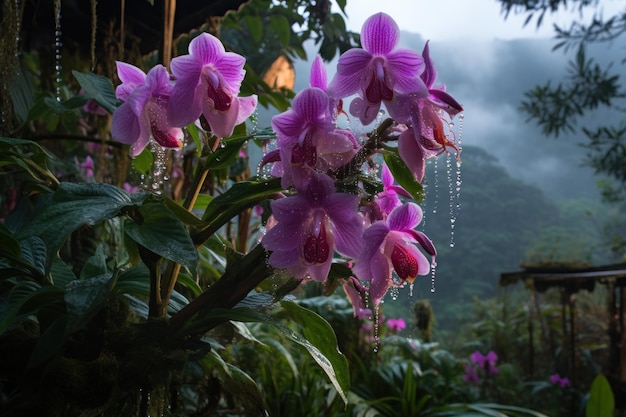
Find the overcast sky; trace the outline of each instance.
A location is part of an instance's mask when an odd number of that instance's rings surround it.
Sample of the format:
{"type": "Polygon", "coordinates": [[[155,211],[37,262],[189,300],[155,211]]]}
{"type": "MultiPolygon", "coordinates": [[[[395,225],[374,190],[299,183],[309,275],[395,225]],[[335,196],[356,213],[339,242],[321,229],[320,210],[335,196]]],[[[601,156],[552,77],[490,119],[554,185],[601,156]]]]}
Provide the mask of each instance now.
{"type": "MultiPolygon", "coordinates": [[[[578,144],[585,138],[564,136],[557,139],[545,137],[537,126],[519,110],[526,91],[549,81],[559,82],[566,72],[568,57],[561,51],[553,52],[553,22],[568,26],[570,21],[580,18],[577,11],[563,11],[556,15],[547,15],[542,26],[537,30],[534,20],[524,28],[525,15],[511,14],[505,21],[498,0],[347,0],[348,29],[358,32],[366,18],[379,11],[387,12],[398,23],[402,31],[400,46],[421,52],[426,39],[430,39],[430,51],[438,71],[438,82],[446,84],[448,91],[464,105],[463,144],[480,146],[496,157],[513,176],[527,183],[538,186],[548,193],[560,197],[578,197],[598,194],[592,169],[581,167],[585,151],[578,144]]],[[[623,0],[603,0],[605,17],[623,9],[623,0]]],[[[599,52],[610,56],[605,45],[599,52]]],[[[302,86],[308,82],[308,78],[297,80],[302,86]]],[[[589,19],[593,13],[589,13],[582,19],[589,19]]],[[[335,72],[331,63],[329,73],[335,72]]]]}
{"type": "MultiPolygon", "coordinates": [[[[348,18],[348,29],[358,32],[366,18],[379,11],[386,12],[396,20],[401,29],[421,34],[424,38],[444,40],[472,39],[474,40],[552,37],[552,23],[566,25],[574,18],[579,18],[577,10],[563,10],[555,15],[547,15],[544,19],[544,23],[538,30],[533,22],[524,28],[525,15],[511,13],[505,21],[498,0],[347,0],[346,10],[348,18]]],[[[623,0],[603,0],[600,9],[607,16],[623,9],[623,0]]],[[[590,19],[593,14],[587,13],[582,19],[590,19]]]]}

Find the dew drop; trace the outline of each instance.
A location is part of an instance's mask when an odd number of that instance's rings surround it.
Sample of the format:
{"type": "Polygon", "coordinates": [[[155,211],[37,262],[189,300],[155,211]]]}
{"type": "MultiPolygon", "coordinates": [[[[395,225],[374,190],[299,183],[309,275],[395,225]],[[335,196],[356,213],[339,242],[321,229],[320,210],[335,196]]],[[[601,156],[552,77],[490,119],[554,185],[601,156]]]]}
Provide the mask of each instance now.
{"type": "Polygon", "coordinates": [[[62,68],[61,61],[62,63],[61,54],[62,46],[61,15],[61,0],[55,0],[54,4],[55,40],[53,45],[55,53],[54,52],[55,62],[54,66],[55,74],[55,97],[57,101],[61,101],[61,95],[62,79],[61,74],[62,68]]]}
{"type": "Polygon", "coordinates": [[[433,260],[432,264],[431,262],[431,290],[430,288],[431,293],[434,293],[436,291],[435,284],[435,280],[436,268],[437,264],[436,261],[433,260]]]}

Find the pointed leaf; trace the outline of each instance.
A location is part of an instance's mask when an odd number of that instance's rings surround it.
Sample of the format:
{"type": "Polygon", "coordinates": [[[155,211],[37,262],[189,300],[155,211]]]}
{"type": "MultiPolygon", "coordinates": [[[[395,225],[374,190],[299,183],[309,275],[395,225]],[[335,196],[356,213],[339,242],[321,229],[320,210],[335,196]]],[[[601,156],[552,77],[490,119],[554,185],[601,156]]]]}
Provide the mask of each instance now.
{"type": "Polygon", "coordinates": [[[414,200],[421,201],[423,197],[423,189],[421,184],[417,181],[412,173],[406,165],[401,159],[398,153],[390,151],[385,153],[384,154],[384,159],[395,180],[400,185],[413,196],[414,200]]]}
{"type": "MultiPolygon", "coordinates": [[[[46,245],[48,253],[56,253],[70,234],[85,224],[93,225],[101,221],[116,216],[122,208],[133,203],[130,195],[125,191],[112,185],[87,183],[80,184],[68,183],[61,183],[54,195],[51,202],[36,216],[34,220],[18,233],[18,238],[24,238],[32,235],[40,237],[46,245]]],[[[48,269],[53,257],[49,257],[47,262],[48,269]]]]}
{"type": "Polygon", "coordinates": [[[139,210],[142,217],[140,225],[138,222],[130,221],[126,222],[125,231],[134,241],[166,259],[179,263],[193,270],[198,260],[198,255],[197,250],[183,224],[167,207],[159,202],[150,202],[141,206],[139,210]]]}
{"type": "Polygon", "coordinates": [[[289,314],[292,319],[301,326],[301,330],[306,342],[297,337],[292,339],[306,348],[313,358],[324,371],[346,404],[350,384],[349,367],[346,357],[340,352],[337,346],[337,339],[333,329],[327,321],[317,314],[293,302],[288,301],[284,301],[280,304],[289,314]]]}
{"type": "Polygon", "coordinates": [[[110,293],[114,283],[113,274],[108,273],[103,275],[98,276],[87,279],[81,279],[72,281],[66,286],[64,298],[66,305],[68,318],[67,321],[66,334],[68,335],[82,328],[101,309],[110,293]]]}
{"type": "Polygon", "coordinates": [[[614,412],[615,404],[615,400],[613,392],[609,383],[605,376],[603,374],[599,374],[593,379],[586,407],[586,417],[612,417],[614,412]]]}
{"type": "Polygon", "coordinates": [[[113,85],[109,79],[105,77],[90,73],[82,73],[74,70],[72,73],[86,93],[86,95],[90,97],[111,114],[116,110],[118,104],[113,85]]]}

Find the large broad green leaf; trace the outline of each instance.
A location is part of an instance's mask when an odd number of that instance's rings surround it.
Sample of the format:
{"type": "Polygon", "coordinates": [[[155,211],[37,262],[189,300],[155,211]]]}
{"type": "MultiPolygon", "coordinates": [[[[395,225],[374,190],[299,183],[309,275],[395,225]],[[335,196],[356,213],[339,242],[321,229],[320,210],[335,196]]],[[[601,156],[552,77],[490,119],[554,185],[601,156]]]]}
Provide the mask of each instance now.
{"type": "MultiPolygon", "coordinates": [[[[120,188],[106,184],[85,184],[61,183],[54,195],[51,202],[36,216],[34,220],[18,233],[18,238],[25,238],[29,236],[39,236],[46,245],[49,254],[55,254],[62,244],[73,231],[86,224],[93,225],[101,221],[116,216],[122,208],[133,203],[130,194],[120,188]]],[[[53,256],[49,256],[47,262],[47,268],[49,268],[53,256]]]]}
{"type": "Polygon", "coordinates": [[[603,374],[598,374],[593,380],[586,406],[586,417],[612,417],[614,412],[615,402],[614,395],[607,379],[603,374]]]}
{"type": "Polygon", "coordinates": [[[249,415],[266,415],[263,398],[255,381],[247,374],[239,368],[223,360],[223,359],[215,349],[211,349],[209,353],[200,363],[207,372],[218,371],[220,375],[220,379],[226,391],[231,393],[236,401],[244,408],[249,415]]]}
{"type": "Polygon", "coordinates": [[[43,276],[45,273],[45,265],[47,257],[45,244],[38,236],[29,236],[20,241],[22,257],[27,263],[33,267],[33,269],[43,276]]]}
{"type": "Polygon", "coordinates": [[[182,222],[161,202],[156,201],[144,204],[139,210],[142,218],[141,223],[130,221],[126,222],[125,231],[134,241],[162,257],[185,266],[193,270],[198,260],[198,252],[182,222]]]}
{"type": "Polygon", "coordinates": [[[3,223],[0,223],[0,241],[3,243],[0,247],[0,257],[5,257],[10,259],[19,258],[21,254],[21,248],[20,244],[17,239],[15,239],[13,235],[6,227],[3,223]]]}
{"type": "Polygon", "coordinates": [[[94,277],[87,279],[81,279],[70,282],[65,289],[64,300],[66,304],[67,312],[67,317],[66,336],[80,329],[101,309],[110,293],[115,281],[111,272],[103,275],[94,277]]]}
{"type": "Polygon", "coordinates": [[[284,301],[281,304],[292,320],[300,326],[299,331],[285,325],[274,318],[247,307],[237,307],[230,309],[215,309],[203,315],[202,320],[223,319],[246,322],[262,322],[270,325],[280,333],[301,346],[306,350],[326,374],[346,404],[350,381],[348,363],[345,356],[338,350],[336,336],[330,324],[317,314],[292,302],[284,301]]]}
{"type": "Polygon", "coordinates": [[[257,202],[273,194],[282,190],[280,183],[280,177],[265,181],[245,181],[236,183],[224,193],[214,198],[209,204],[203,216],[203,220],[209,220],[217,213],[224,211],[229,207],[241,207],[252,206],[257,202]]]}
{"type": "Polygon", "coordinates": [[[307,349],[313,358],[324,371],[346,404],[350,384],[349,367],[347,359],[338,349],[336,336],[330,324],[319,315],[293,302],[288,301],[284,301],[280,304],[289,314],[292,319],[300,325],[301,330],[304,340],[298,337],[289,336],[295,341],[307,349]]]}
{"type": "Polygon", "coordinates": [[[391,151],[383,153],[384,159],[396,182],[408,191],[416,201],[421,201],[423,197],[423,190],[422,186],[415,178],[413,174],[402,160],[397,152],[391,151]]]}
{"type": "Polygon", "coordinates": [[[115,91],[113,85],[109,79],[92,73],[82,73],[74,70],[72,73],[86,93],[86,95],[94,100],[108,112],[113,113],[117,107],[117,99],[115,95],[115,91]]]}

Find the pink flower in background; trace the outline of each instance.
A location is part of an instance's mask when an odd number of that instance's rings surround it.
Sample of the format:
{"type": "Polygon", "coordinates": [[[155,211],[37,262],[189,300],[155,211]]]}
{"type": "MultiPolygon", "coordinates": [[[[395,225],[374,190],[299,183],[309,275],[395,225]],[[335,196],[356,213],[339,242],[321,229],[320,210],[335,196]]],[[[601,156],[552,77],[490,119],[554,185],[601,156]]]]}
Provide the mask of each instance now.
{"type": "Polygon", "coordinates": [[[111,134],[114,139],[122,143],[131,145],[131,156],[135,157],[140,154],[147,145],[151,137],[160,145],[166,148],[182,148],[183,133],[181,128],[175,127],[170,121],[167,114],[167,107],[172,88],[166,68],[161,65],[154,66],[148,73],[142,83],[137,83],[143,72],[129,64],[118,63],[118,74],[122,80],[133,80],[123,83],[116,91],[118,98],[127,100],[113,113],[111,128],[111,134]]]}
{"type": "Polygon", "coordinates": [[[406,324],[403,318],[393,319],[395,318],[389,318],[386,323],[390,330],[394,332],[399,332],[406,328],[406,324]]]}
{"type": "Polygon", "coordinates": [[[493,351],[489,351],[486,355],[482,355],[480,351],[476,351],[470,355],[470,360],[487,373],[487,375],[494,375],[499,373],[499,369],[495,366],[498,359],[497,354],[493,351]]]}
{"type": "Polygon", "coordinates": [[[89,156],[90,155],[86,156],[85,161],[81,163],[78,163],[79,168],[84,172],[86,178],[91,178],[93,177],[95,168],[93,159],[89,156]]]}
{"type": "Polygon", "coordinates": [[[570,380],[566,377],[562,377],[558,374],[554,374],[549,377],[549,379],[552,384],[560,386],[561,388],[565,388],[571,384],[570,380]]]}
{"type": "Polygon", "coordinates": [[[139,191],[139,187],[138,186],[134,186],[127,182],[124,182],[122,188],[129,193],[135,193],[139,191]]]}
{"type": "Polygon", "coordinates": [[[245,58],[233,52],[226,52],[221,42],[215,37],[207,33],[203,33],[191,40],[189,47],[189,54],[172,59],[170,66],[176,82],[168,107],[168,114],[174,125],[183,127],[197,120],[203,114],[212,131],[216,136],[224,138],[232,135],[235,126],[243,122],[253,113],[257,103],[257,96],[239,97],[240,86],[245,74],[244,68],[245,58]]]}

